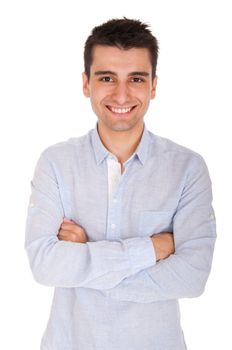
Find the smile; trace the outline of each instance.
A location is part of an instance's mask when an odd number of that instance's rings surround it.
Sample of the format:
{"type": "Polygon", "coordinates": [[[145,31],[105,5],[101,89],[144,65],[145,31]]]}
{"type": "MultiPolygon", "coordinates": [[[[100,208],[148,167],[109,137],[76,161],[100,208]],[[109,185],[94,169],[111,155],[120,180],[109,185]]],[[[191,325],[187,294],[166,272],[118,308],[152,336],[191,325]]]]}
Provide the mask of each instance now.
{"type": "Polygon", "coordinates": [[[132,111],[136,106],[128,107],[120,108],[114,107],[107,105],[109,106],[105,106],[112,112],[118,114],[126,114],[132,111]]]}

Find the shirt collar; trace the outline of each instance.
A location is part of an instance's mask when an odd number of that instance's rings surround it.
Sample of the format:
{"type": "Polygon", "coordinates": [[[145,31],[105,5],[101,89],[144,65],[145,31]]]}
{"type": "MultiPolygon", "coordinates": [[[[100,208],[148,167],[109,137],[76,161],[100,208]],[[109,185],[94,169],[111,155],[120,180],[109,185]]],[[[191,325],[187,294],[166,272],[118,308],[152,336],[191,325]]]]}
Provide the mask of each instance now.
{"type": "MultiPolygon", "coordinates": [[[[96,161],[98,166],[110,153],[107,149],[103,144],[98,133],[97,126],[97,122],[95,126],[91,133],[91,137],[92,145],[95,156],[96,161]]],[[[142,165],[144,165],[146,161],[147,158],[150,139],[149,131],[147,129],[145,124],[144,123],[144,128],[142,136],[138,146],[135,152],[134,152],[137,156],[142,165]]]]}

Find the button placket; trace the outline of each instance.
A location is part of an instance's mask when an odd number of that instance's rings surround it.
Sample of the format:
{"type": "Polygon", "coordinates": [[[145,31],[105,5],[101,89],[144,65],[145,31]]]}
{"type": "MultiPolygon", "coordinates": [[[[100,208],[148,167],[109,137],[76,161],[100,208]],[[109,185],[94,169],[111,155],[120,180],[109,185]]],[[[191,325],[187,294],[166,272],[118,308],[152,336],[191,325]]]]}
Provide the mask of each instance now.
{"type": "Polygon", "coordinates": [[[121,204],[120,206],[121,201],[120,196],[121,198],[121,185],[118,185],[118,186],[115,191],[112,198],[109,202],[108,213],[108,228],[107,232],[109,240],[116,240],[120,239],[120,231],[121,211],[121,204]]]}
{"type": "Polygon", "coordinates": [[[121,174],[121,165],[114,156],[109,156],[108,160],[108,184],[109,188],[108,209],[107,232],[107,237],[109,240],[120,239],[121,235],[121,229],[120,227],[122,211],[121,213],[122,198],[122,194],[125,181],[127,177],[127,173],[129,162],[125,164],[125,168],[123,174],[121,174]]]}

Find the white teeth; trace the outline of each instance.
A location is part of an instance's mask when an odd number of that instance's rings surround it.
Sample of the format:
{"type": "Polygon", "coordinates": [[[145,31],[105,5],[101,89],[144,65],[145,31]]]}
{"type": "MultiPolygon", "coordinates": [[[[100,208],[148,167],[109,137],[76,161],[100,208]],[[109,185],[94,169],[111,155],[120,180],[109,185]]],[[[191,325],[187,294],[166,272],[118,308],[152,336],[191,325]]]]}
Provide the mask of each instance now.
{"type": "Polygon", "coordinates": [[[109,106],[110,110],[115,113],[121,114],[130,112],[132,108],[133,107],[127,108],[116,108],[109,106]]]}

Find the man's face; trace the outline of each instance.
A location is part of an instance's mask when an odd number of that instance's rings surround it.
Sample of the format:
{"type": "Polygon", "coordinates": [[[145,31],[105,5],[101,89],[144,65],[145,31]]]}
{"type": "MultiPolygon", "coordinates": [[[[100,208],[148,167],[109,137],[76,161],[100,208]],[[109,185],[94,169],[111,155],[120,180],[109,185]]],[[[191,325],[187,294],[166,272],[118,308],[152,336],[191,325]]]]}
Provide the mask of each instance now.
{"type": "Polygon", "coordinates": [[[92,107],[98,118],[99,125],[112,131],[125,131],[141,127],[144,116],[147,110],[151,99],[155,97],[155,93],[157,78],[152,79],[152,68],[148,49],[144,48],[134,48],[125,50],[114,47],[97,45],[94,49],[93,56],[93,60],[90,71],[90,80],[83,72],[83,89],[85,97],[90,97],[92,107]]]}

